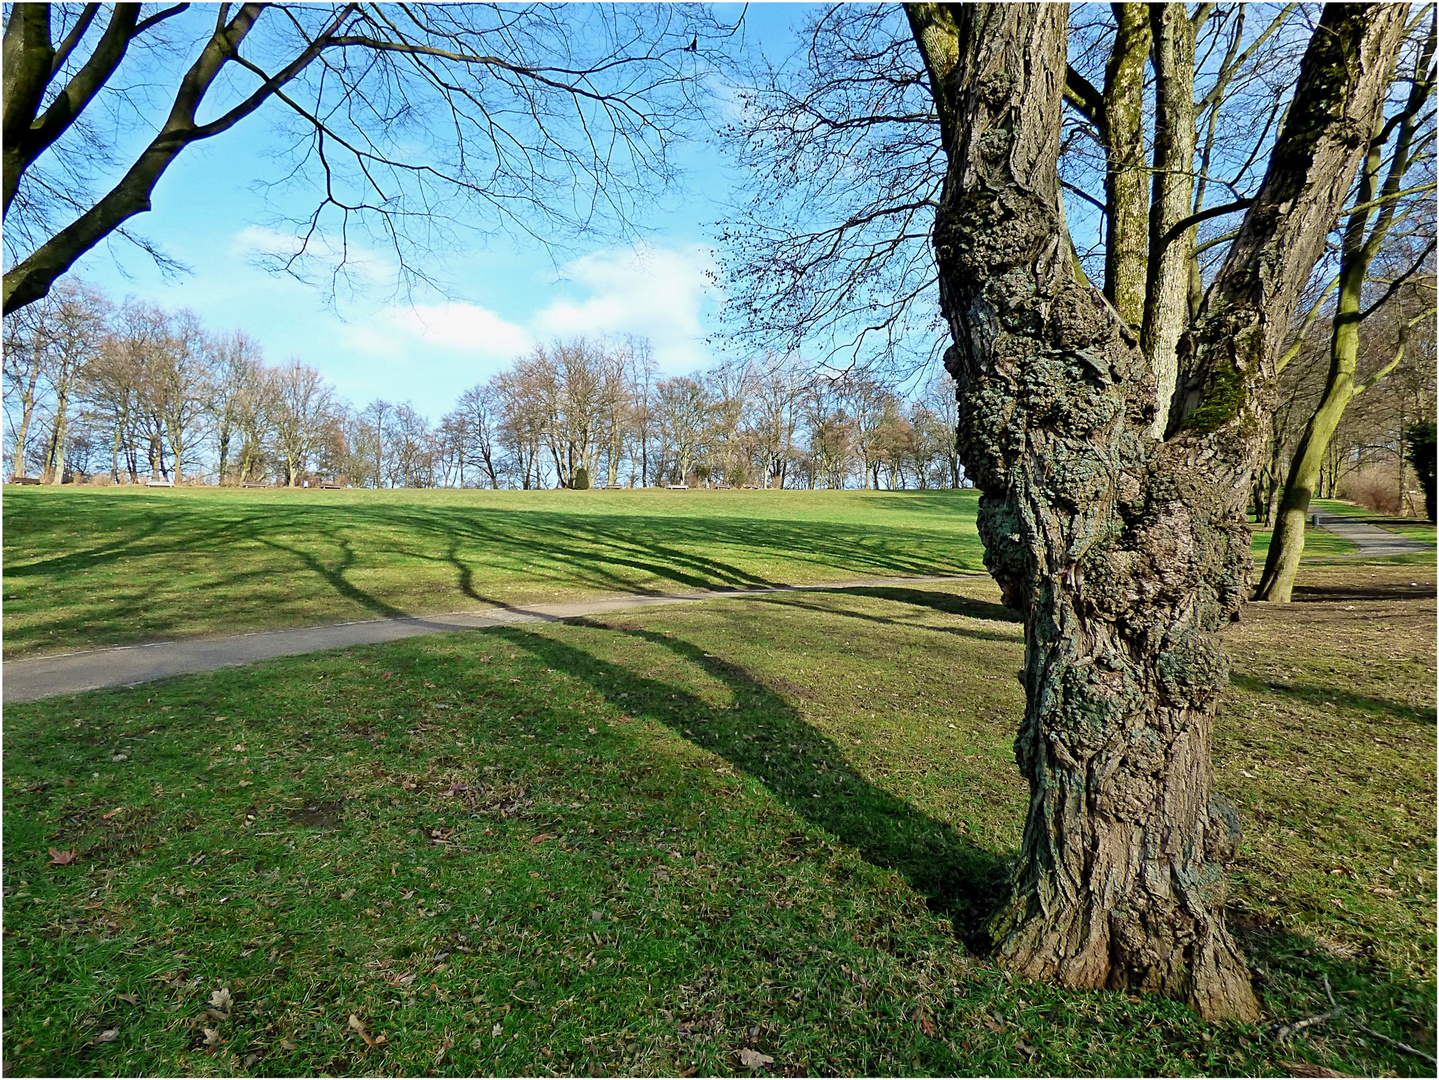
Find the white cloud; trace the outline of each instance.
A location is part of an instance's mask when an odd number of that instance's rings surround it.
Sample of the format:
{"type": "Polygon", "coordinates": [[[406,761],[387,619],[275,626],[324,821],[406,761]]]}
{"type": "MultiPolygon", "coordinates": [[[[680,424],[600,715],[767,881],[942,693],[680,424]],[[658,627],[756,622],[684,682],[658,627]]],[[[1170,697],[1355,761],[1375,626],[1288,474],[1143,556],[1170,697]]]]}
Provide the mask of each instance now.
{"type": "Polygon", "coordinates": [[[708,364],[711,358],[703,340],[702,312],[706,301],[718,295],[713,279],[714,255],[712,248],[698,243],[672,249],[645,244],[629,248],[606,249],[575,260],[563,267],[559,276],[589,293],[588,298],[555,300],[536,313],[530,324],[535,337],[616,336],[631,334],[649,338],[660,368],[673,372],[687,371],[708,364]]]}
{"type": "Polygon", "coordinates": [[[391,325],[422,340],[439,346],[499,357],[509,358],[528,351],[533,343],[527,331],[480,306],[466,303],[453,302],[391,309],[385,314],[391,325]]]}

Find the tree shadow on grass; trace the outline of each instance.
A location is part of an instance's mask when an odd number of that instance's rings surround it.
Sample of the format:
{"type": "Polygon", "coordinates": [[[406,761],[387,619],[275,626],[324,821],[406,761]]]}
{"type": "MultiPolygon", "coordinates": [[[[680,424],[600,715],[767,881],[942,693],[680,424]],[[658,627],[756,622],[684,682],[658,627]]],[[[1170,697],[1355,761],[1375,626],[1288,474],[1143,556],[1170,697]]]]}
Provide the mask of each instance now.
{"type": "Polygon", "coordinates": [[[931,817],[867,779],[850,764],[834,741],[807,723],[792,704],[746,670],[681,639],[616,621],[580,618],[569,623],[613,634],[623,634],[667,651],[723,684],[733,697],[730,707],[717,707],[675,685],[643,675],[551,637],[511,628],[490,631],[525,649],[549,667],[583,681],[635,717],[656,721],[760,781],[777,799],[807,821],[837,837],[875,865],[898,872],[927,900],[930,908],[952,919],[958,937],[976,953],[989,948],[984,926],[1006,886],[1007,862],[1001,857],[974,844],[949,823],[931,817]]]}
{"type": "Polygon", "coordinates": [[[1232,674],[1229,679],[1232,685],[1257,694],[1282,694],[1315,705],[1331,703],[1369,714],[1379,714],[1432,727],[1436,722],[1435,710],[1415,707],[1382,699],[1353,694],[1335,688],[1295,685],[1259,678],[1232,674]]]}

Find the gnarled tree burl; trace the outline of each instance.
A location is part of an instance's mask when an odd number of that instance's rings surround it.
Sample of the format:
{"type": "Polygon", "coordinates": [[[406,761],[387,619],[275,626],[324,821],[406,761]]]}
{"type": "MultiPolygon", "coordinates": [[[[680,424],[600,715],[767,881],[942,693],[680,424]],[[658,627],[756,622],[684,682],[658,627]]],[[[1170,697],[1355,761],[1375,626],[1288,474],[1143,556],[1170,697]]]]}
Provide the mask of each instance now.
{"type": "MultiPolygon", "coordinates": [[[[954,338],[945,359],[959,386],[961,455],[982,494],[979,520],[987,566],[1025,622],[1027,711],[1015,748],[1032,797],[1013,894],[993,924],[999,956],[1012,970],[1072,986],[1156,990],[1187,1000],[1205,1017],[1257,1018],[1259,1010],[1243,959],[1224,924],[1224,861],[1236,850],[1237,818],[1211,796],[1211,723],[1229,671],[1218,636],[1245,597],[1252,568],[1244,509],[1266,425],[1273,361],[1370,138],[1403,30],[1406,5],[1330,5],[1308,45],[1286,120],[1270,156],[1265,180],[1198,311],[1167,304],[1175,343],[1173,396],[1158,391],[1163,358],[1147,354],[1142,340],[1163,340],[1156,327],[1133,327],[1079,271],[1065,223],[1056,169],[1066,73],[1066,6],[913,4],[907,10],[935,97],[949,166],[933,235],[943,311],[954,338]]],[[[1182,41],[1189,17],[1183,4],[1149,5],[1157,55],[1182,41]]]]}

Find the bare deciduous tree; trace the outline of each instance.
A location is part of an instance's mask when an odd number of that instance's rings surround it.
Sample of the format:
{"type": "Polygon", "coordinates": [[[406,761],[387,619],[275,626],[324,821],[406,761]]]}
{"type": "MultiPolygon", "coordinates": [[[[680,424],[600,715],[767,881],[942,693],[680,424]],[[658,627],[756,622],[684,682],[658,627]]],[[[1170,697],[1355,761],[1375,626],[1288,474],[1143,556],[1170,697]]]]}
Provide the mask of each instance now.
{"type": "Polygon", "coordinates": [[[3,50],[4,312],[38,300],[89,249],[113,234],[146,243],[127,231],[132,218],[149,210],[159,179],[186,148],[220,136],[267,108],[288,128],[289,177],[316,193],[312,211],[300,222],[301,242],[284,260],[296,271],[334,229],[342,263],[350,229],[358,224],[386,240],[408,274],[428,276],[417,257],[463,224],[510,225],[548,244],[557,233],[582,233],[625,216],[639,193],[672,173],[667,144],[698,113],[690,95],[713,41],[727,34],[703,9],[638,6],[451,4],[177,4],[147,12],[138,3],[107,5],[18,4],[7,7],[3,50]],[[153,132],[133,160],[123,160],[100,134],[100,118],[153,132]]]}

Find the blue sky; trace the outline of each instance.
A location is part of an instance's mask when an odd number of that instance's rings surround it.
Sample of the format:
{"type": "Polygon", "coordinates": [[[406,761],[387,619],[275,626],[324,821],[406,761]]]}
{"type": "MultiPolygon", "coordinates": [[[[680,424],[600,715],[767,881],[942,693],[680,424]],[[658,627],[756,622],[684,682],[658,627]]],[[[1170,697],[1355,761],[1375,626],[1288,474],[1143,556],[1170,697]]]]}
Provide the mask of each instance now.
{"type": "MultiPolygon", "coordinates": [[[[263,253],[285,250],[292,236],[265,223],[303,203],[300,193],[287,193],[284,202],[268,204],[254,182],[277,174],[270,117],[262,112],[208,143],[188,148],[161,179],[150,211],[130,224],[190,270],[167,279],[146,255],[120,240],[101,246],[82,259],[74,273],[119,300],[128,296],[169,308],[189,307],[216,333],[241,328],[262,345],[271,363],[296,357],[322,371],[356,407],[376,397],[411,402],[434,420],[449,409],[460,392],[501,369],[535,342],[557,337],[638,334],[650,339],[661,371],[680,374],[711,364],[720,354],[707,338],[717,330],[721,298],[709,276],[714,266],[712,234],[734,179],[717,146],[695,144],[681,151],[687,173],[686,188],[645,207],[636,222],[645,232],[641,241],[575,246],[558,254],[502,234],[445,258],[439,269],[452,284],[444,295],[395,296],[393,259],[377,249],[359,254],[360,292],[337,297],[261,267],[263,253]]],[[[748,36],[773,54],[792,49],[791,27],[804,17],[804,5],[752,5],[747,15],[748,36]]]]}

